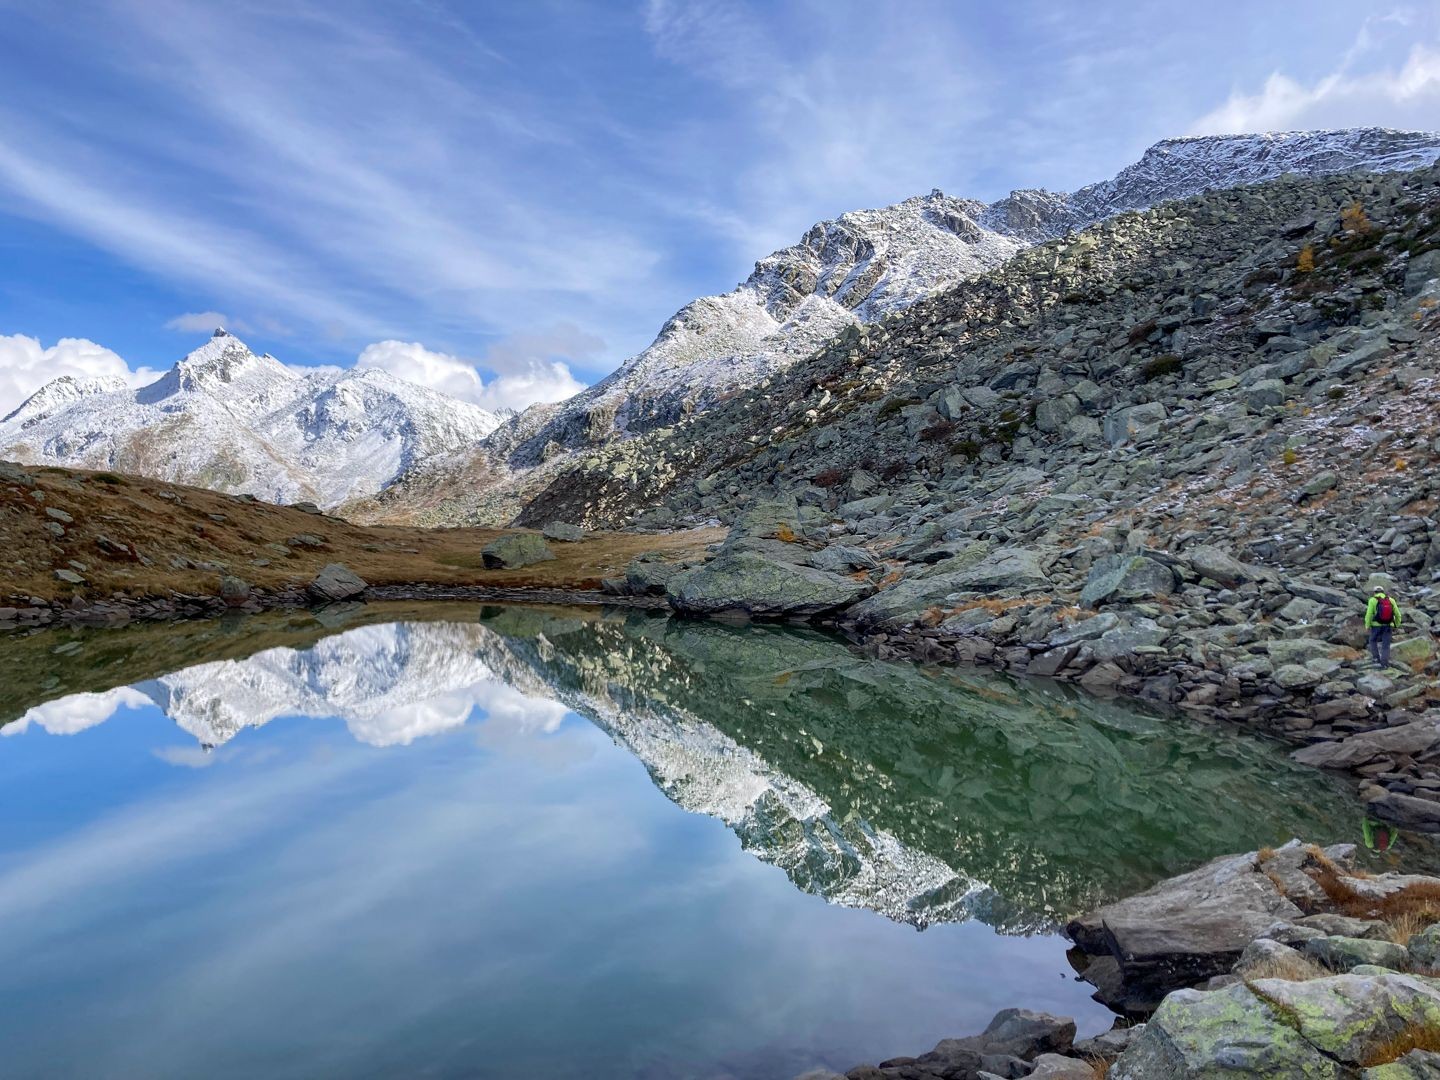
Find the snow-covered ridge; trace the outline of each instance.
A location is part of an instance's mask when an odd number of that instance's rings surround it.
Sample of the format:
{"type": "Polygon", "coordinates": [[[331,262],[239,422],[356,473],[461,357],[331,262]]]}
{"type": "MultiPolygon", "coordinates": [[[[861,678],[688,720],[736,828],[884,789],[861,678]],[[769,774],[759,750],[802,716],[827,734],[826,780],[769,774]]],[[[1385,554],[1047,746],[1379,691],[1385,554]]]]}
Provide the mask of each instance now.
{"type": "Polygon", "coordinates": [[[377,492],[422,460],[474,446],[501,423],[500,418],[478,407],[374,369],[295,369],[266,354],[256,355],[241,340],[219,329],[212,338],[147,386],[132,390],[120,379],[77,380],[66,376],[50,382],[0,422],[0,455],[27,463],[116,470],[283,502],[311,500],[327,508],[377,492]]]}
{"type": "Polygon", "coordinates": [[[1114,214],[1208,191],[1269,180],[1288,173],[1317,175],[1355,170],[1394,171],[1425,167],[1440,158],[1440,134],[1372,129],[1183,138],[1161,141],[1116,176],[1070,194],[1031,189],[1016,191],[990,205],[934,191],[882,209],[854,211],[812,226],[798,243],[759,260],[753,273],[731,293],[694,300],[667,321],[652,344],[597,385],[556,406],[535,407],[499,428],[486,442],[494,459],[521,470],[553,458],[558,450],[575,449],[677,421],[728,392],[750,386],[802,359],[845,327],[871,322],[1006,261],[1021,248],[1061,236],[1114,214]]]}

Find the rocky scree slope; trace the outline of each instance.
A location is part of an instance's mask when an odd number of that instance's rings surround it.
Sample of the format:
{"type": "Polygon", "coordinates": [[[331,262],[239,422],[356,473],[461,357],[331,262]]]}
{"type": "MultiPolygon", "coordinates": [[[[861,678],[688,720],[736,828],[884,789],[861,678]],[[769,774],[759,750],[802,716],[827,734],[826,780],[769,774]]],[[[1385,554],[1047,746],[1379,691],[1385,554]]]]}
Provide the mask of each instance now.
{"type": "Polygon", "coordinates": [[[934,192],[883,209],[856,211],[813,226],[798,244],[769,255],[734,292],[693,301],[668,321],[652,344],[599,384],[560,404],[536,406],[503,425],[475,451],[429,460],[383,496],[346,508],[357,519],[452,523],[464,521],[508,522],[575,452],[678,422],[797,365],[807,366],[814,351],[839,334],[881,320],[937,292],[1002,264],[1029,245],[1056,238],[1120,212],[1214,189],[1261,181],[1289,173],[1313,175],[1359,169],[1374,171],[1414,169],[1440,157],[1440,135],[1378,129],[1172,139],[1157,144],[1117,176],[1071,194],[1022,189],[991,205],[934,192]]]}
{"type": "Polygon", "coordinates": [[[210,341],[181,360],[156,382],[134,391],[121,379],[77,380],[66,376],[47,384],[0,423],[0,455],[26,463],[114,470],[281,502],[312,501],[328,509],[350,498],[373,494],[421,460],[473,445],[496,428],[501,418],[480,408],[373,369],[304,371],[286,366],[267,354],[257,356],[235,336],[218,329],[210,341]]]}
{"type": "Polygon", "coordinates": [[[590,453],[550,486],[521,518],[675,525],[708,518],[738,522],[708,568],[674,577],[664,585],[680,610],[831,617],[857,627],[881,650],[986,662],[1269,725],[1314,748],[1311,762],[1358,771],[1375,810],[1417,828],[1440,829],[1437,660],[1431,613],[1440,561],[1440,380],[1440,169],[1391,176],[1284,179],[1118,216],[1073,238],[1034,247],[992,272],[867,330],[852,330],[804,368],[675,427],[590,453]],[[1386,672],[1363,660],[1362,604],[1374,583],[1390,583],[1408,617],[1386,672]]]}

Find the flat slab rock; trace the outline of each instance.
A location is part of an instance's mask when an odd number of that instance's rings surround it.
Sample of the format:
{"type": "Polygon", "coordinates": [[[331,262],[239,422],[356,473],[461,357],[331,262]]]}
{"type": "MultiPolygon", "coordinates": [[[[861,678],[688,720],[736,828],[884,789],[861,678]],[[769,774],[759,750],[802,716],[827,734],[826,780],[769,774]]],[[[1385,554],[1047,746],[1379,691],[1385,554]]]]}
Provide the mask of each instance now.
{"type": "MultiPolygon", "coordinates": [[[[1083,977],[1097,986],[1096,998],[1119,1012],[1134,1015],[1152,1011],[1170,991],[1196,985],[1212,977],[1228,973],[1247,945],[1278,921],[1292,922],[1305,914],[1261,871],[1256,853],[1220,857],[1195,870],[1071,921],[1065,930],[1082,955],[1074,957],[1083,977]]],[[[1354,849],[1336,850],[1334,855],[1344,859],[1354,849]]],[[[1293,850],[1288,844],[1276,858],[1293,850]]]]}

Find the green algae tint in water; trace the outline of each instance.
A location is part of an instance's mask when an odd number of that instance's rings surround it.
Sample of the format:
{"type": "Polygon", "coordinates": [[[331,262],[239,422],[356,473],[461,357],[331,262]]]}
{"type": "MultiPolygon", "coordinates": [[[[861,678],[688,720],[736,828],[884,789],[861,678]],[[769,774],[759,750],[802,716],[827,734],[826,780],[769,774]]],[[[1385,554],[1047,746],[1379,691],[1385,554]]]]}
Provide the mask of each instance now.
{"type": "Polygon", "coordinates": [[[6,640],[0,653],[0,816],[0,1031],[7,1077],[345,1077],[776,1078],[910,1052],[978,1028],[1011,1004],[1068,1013],[1093,1032],[1109,1020],[1069,976],[1057,922],[1211,856],[1303,835],[1324,841],[1355,838],[1360,809],[1339,787],[1260,742],[1087,700],[1051,686],[869,661],[821,635],[574,610],[369,608],[218,623],[40,634],[6,640]]]}

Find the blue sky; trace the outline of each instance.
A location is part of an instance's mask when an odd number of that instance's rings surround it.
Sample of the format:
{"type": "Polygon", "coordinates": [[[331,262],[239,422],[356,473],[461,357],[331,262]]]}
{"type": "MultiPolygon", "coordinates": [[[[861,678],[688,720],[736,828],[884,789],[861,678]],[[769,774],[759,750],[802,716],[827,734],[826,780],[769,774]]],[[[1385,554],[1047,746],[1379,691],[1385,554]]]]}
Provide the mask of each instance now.
{"type": "Polygon", "coordinates": [[[163,0],[0,0],[0,413],[55,373],[110,374],[164,367],[200,341],[219,317],[254,346],[294,363],[373,364],[490,405],[565,395],[645,346],[668,316],[691,297],[730,290],[762,255],[796,240],[813,221],[935,189],[990,200],[1019,185],[1069,189],[1112,174],[1160,138],[1181,134],[1361,125],[1440,127],[1440,3],[1084,3],[823,0],[753,4],[707,0],[464,2],[457,0],[237,0],[224,4],[163,0]]]}

